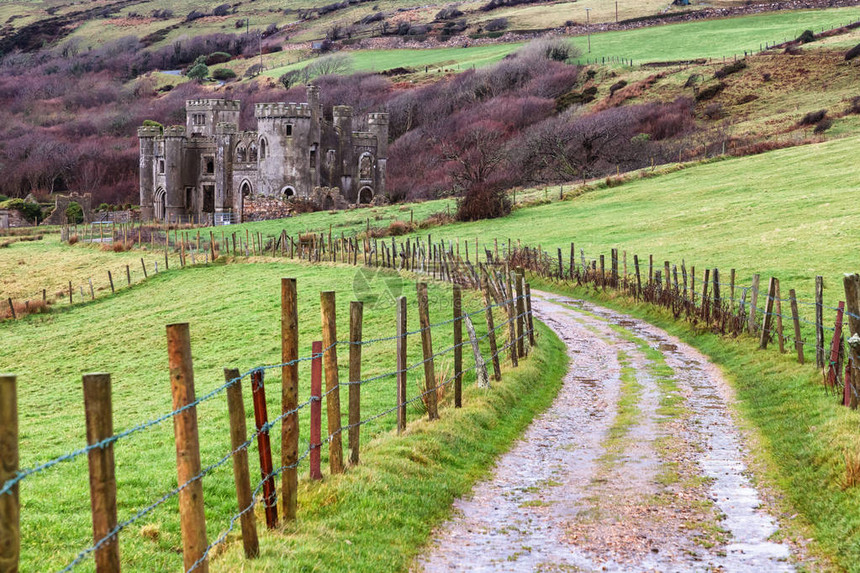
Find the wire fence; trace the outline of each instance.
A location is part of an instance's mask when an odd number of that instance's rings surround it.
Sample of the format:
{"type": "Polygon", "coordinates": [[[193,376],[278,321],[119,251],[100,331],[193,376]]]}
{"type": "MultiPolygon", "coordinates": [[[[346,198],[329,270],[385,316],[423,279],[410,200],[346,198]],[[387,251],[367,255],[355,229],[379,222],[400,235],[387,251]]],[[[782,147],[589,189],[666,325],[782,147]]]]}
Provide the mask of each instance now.
{"type": "MultiPolygon", "coordinates": [[[[273,491],[267,491],[275,479],[289,470],[296,470],[302,462],[309,461],[312,475],[321,474],[319,452],[327,444],[330,450],[329,462],[342,455],[341,435],[348,434],[351,442],[353,431],[372,422],[393,414],[398,413],[398,431],[406,422],[406,407],[419,406],[416,411],[426,411],[433,419],[439,392],[453,384],[457,386],[455,407],[460,407],[460,389],[464,377],[471,377],[473,372],[476,385],[482,379],[490,380],[485,365],[494,362],[494,371],[499,372],[498,362],[507,353],[512,355],[512,364],[516,366],[517,346],[521,347],[519,358],[523,358],[529,354],[529,342],[534,343],[529,295],[522,294],[523,280],[522,274],[495,278],[502,281],[502,291],[487,290],[484,306],[470,312],[463,312],[459,285],[453,286],[454,308],[458,310],[452,318],[432,323],[428,321],[421,328],[399,332],[395,335],[370,339],[354,338],[350,329],[350,340],[336,340],[333,335],[334,331],[328,332],[327,320],[323,319],[323,341],[329,334],[331,342],[324,347],[320,343],[319,350],[315,349],[310,354],[281,362],[257,366],[237,376],[232,376],[223,383],[198,398],[193,397],[193,381],[190,391],[183,394],[188,398],[183,404],[175,387],[183,385],[174,378],[176,369],[181,367],[174,364],[174,356],[181,352],[181,343],[171,344],[170,329],[178,325],[168,326],[168,353],[171,358],[171,375],[175,408],[171,411],[135,425],[123,431],[92,439],[88,433],[88,445],[68,452],[27,468],[16,470],[13,475],[4,476],[0,483],[0,500],[4,496],[18,500],[19,487],[41,474],[48,473],[62,465],[85,455],[89,457],[110,456],[113,468],[113,446],[124,444],[130,439],[171,419],[177,429],[188,423],[189,415],[193,415],[196,424],[197,407],[218,397],[229,393],[231,389],[241,391],[242,381],[251,379],[254,402],[255,427],[251,435],[232,445],[231,449],[212,463],[201,468],[199,464],[199,444],[183,444],[197,451],[198,466],[185,474],[187,479],[182,479],[183,469],[178,455],[177,462],[180,479],[177,485],[136,511],[128,518],[118,521],[116,517],[116,499],[113,500],[114,513],[111,517],[102,515],[100,522],[111,524],[108,528],[101,531],[94,530],[94,543],[79,551],[71,561],[59,570],[64,572],[71,571],[94,555],[97,561],[114,552],[118,563],[119,534],[134,524],[139,524],[170,500],[179,497],[180,513],[188,502],[182,499],[188,490],[199,487],[203,479],[231,461],[235,464],[239,454],[247,455],[256,440],[261,457],[261,479],[252,487],[250,500],[237,506],[237,511],[229,518],[226,528],[217,535],[213,541],[194,551],[186,545],[184,553],[185,571],[198,570],[209,558],[214,549],[225,542],[238,523],[243,523],[243,536],[245,535],[243,517],[254,513],[254,508],[262,502],[266,510],[267,525],[272,526],[269,519],[275,497],[273,491]],[[329,431],[322,435],[322,418],[320,410],[315,412],[315,405],[321,406],[324,401],[330,409],[333,397],[338,404],[340,388],[360,388],[390,378],[396,378],[397,398],[393,406],[363,416],[353,422],[352,407],[359,408],[358,403],[352,404],[352,392],[350,396],[350,423],[340,426],[340,417],[337,412],[328,411],[329,431]],[[261,405],[257,400],[257,391],[264,392],[265,373],[272,370],[293,368],[304,362],[311,362],[311,394],[306,400],[268,420],[264,397],[261,405]],[[336,348],[356,348],[360,350],[369,346],[382,344],[395,341],[397,349],[398,368],[369,376],[340,381],[339,377],[329,384],[328,361],[335,360],[334,369],[338,370],[336,348]],[[272,468],[268,440],[269,434],[276,434],[286,421],[294,417],[298,424],[298,414],[310,408],[310,436],[307,447],[300,453],[296,453],[292,461],[272,468]],[[426,368],[440,358],[451,353],[455,353],[455,364],[461,365],[455,372],[438,377],[426,368]],[[405,349],[407,339],[421,337],[424,355],[421,360],[407,363],[405,349]],[[433,352],[431,344],[431,333],[443,330],[453,329],[455,342],[433,352]],[[416,374],[423,367],[425,371],[423,388],[416,395],[407,397],[406,379],[408,374],[416,374]],[[479,337],[471,326],[471,320],[487,315],[487,328],[479,337]],[[326,380],[328,386],[323,393],[321,386],[321,364],[325,361],[327,365],[326,380]],[[462,359],[463,348],[470,346],[475,350],[474,360],[466,361],[462,359]],[[485,360],[478,345],[491,340],[489,360],[485,360]],[[495,339],[497,334],[504,330],[509,332],[506,343],[497,346],[495,339]],[[462,331],[465,322],[470,324],[470,335],[464,338],[462,331]],[[505,317],[497,322],[492,315],[501,311],[505,317]],[[514,292],[518,293],[506,298],[500,296],[500,292],[514,292]],[[269,456],[269,465],[265,465],[262,459],[269,456]],[[510,284],[519,281],[517,288],[510,284]],[[340,450],[341,454],[335,455],[335,450],[340,450]]],[[[108,404],[108,411],[99,411],[97,407],[87,404],[88,428],[90,415],[111,419],[112,413],[108,404]]],[[[419,282],[419,316],[426,317],[429,303],[425,295],[423,299],[419,282]]],[[[0,433],[9,426],[9,421],[0,418],[0,433]]],[[[180,431],[176,429],[176,438],[177,452],[180,447],[180,431]]],[[[205,538],[205,522],[196,524],[205,538]]],[[[94,524],[97,511],[104,511],[103,507],[99,510],[93,501],[94,524]]],[[[190,346],[187,352],[187,365],[190,371],[190,346]]],[[[0,394],[0,400],[10,400],[8,394],[0,394]]],[[[186,535],[186,524],[183,519],[183,540],[186,535]]],[[[237,425],[231,411],[231,426],[237,425]]],[[[87,394],[87,380],[85,376],[85,401],[87,394]]],[[[359,447],[357,442],[350,445],[350,449],[359,447]]],[[[90,490],[94,500],[98,492],[90,490]]],[[[406,304],[406,297],[402,297],[404,311],[406,304]]],[[[111,475],[109,480],[115,484],[115,476],[111,475]]],[[[93,479],[93,468],[91,464],[91,484],[93,479]]],[[[0,383],[0,389],[7,387],[0,383]]],[[[244,424],[244,410],[241,416],[244,424]]],[[[378,387],[383,392],[386,387],[378,387]]],[[[6,515],[0,515],[0,519],[4,519],[6,515]]],[[[332,465],[332,473],[336,471],[332,465]]],[[[202,505],[202,489],[200,499],[202,505]]]]}

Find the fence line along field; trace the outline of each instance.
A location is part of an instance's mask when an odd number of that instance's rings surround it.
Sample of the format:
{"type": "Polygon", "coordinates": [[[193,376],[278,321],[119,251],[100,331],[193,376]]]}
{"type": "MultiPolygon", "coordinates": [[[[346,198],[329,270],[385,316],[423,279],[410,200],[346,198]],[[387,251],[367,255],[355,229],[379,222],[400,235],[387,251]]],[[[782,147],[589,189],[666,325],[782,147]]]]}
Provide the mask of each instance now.
{"type": "MultiPolygon", "coordinates": [[[[299,378],[298,418],[303,429],[314,417],[313,400],[307,401],[310,358],[317,355],[326,362],[326,391],[321,395],[328,404],[328,417],[318,411],[315,422],[329,427],[315,442],[334,444],[342,433],[357,460],[352,429],[361,427],[363,443],[425,415],[438,418],[436,400],[447,408],[475,396],[472,347],[480,348],[490,374],[499,373],[499,359],[517,362],[535,341],[521,283],[506,291],[489,286],[485,296],[468,291],[455,287],[452,306],[450,287],[432,284],[416,308],[413,282],[377,269],[315,267],[262,264],[188,268],[182,274],[155,276],[144,288],[125,291],[73,313],[34,317],[8,330],[10,343],[4,348],[4,365],[18,374],[21,468],[32,468],[56,458],[46,469],[21,478],[22,568],[36,561],[54,570],[88,560],[86,496],[86,469],[77,455],[64,462],[70,444],[83,444],[83,420],[68,413],[81,399],[68,390],[84,370],[107,370],[112,373],[114,425],[122,439],[113,443],[115,458],[123,561],[131,570],[161,570],[177,560],[170,548],[180,543],[175,495],[181,498],[169,461],[172,442],[166,413],[194,399],[186,395],[170,399],[167,371],[163,368],[164,325],[183,315],[207,317],[192,324],[196,394],[203,401],[196,407],[203,464],[180,472],[180,484],[202,473],[207,513],[218,526],[219,535],[212,535],[205,557],[229,536],[221,530],[236,527],[239,515],[229,479],[213,475],[249,446],[226,448],[228,422],[220,395],[233,384],[215,383],[223,366],[246,369],[255,386],[269,385],[268,406],[273,427],[283,420],[277,383],[280,368],[279,304],[272,278],[287,269],[299,277],[295,333],[300,343],[292,348],[299,378]],[[314,301],[314,289],[334,287],[365,300],[363,320],[355,318],[355,304],[347,310],[348,296],[325,295],[314,301]],[[342,422],[330,418],[338,409],[329,398],[343,386],[342,422]],[[467,316],[474,323],[475,337],[461,335],[467,316]],[[310,340],[326,342],[325,352],[310,350],[310,340]],[[352,347],[360,349],[361,369],[357,371],[352,347]],[[402,345],[402,356],[394,348],[407,338],[424,340],[402,345]],[[124,321],[114,320],[118,303],[123,309],[124,321]],[[47,380],[37,391],[27,380],[47,380]],[[356,320],[364,325],[356,343],[356,320]],[[361,387],[361,413],[354,390],[361,387]],[[94,356],[115,358],[93,364],[94,356]],[[227,285],[214,292],[207,284],[227,285]],[[261,363],[279,366],[255,370],[261,363]],[[134,426],[148,419],[162,422],[134,426]],[[339,365],[334,353],[342,345],[339,365]],[[460,380],[470,386],[461,392],[460,380]],[[65,505],[61,519],[56,510],[65,505]]],[[[328,454],[310,446],[304,430],[292,456],[318,465],[328,454]]],[[[172,373],[178,359],[188,371],[189,354],[169,345],[172,373]]],[[[186,544],[186,568],[205,561],[198,542],[196,555],[186,544]]],[[[271,431],[271,451],[280,452],[279,432],[271,431]]],[[[113,545],[101,543],[94,552],[100,556],[113,545]]],[[[266,472],[279,476],[285,468],[277,464],[266,472]]],[[[342,461],[330,456],[333,472],[342,461]]],[[[269,426],[257,417],[257,428],[269,426]]]]}

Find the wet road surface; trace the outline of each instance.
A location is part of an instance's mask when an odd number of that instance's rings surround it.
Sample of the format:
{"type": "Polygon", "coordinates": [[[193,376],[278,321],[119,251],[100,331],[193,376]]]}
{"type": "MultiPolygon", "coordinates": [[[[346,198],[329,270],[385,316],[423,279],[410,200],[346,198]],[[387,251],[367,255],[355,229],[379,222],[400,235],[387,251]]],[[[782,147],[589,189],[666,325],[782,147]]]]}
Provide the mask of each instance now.
{"type": "Polygon", "coordinates": [[[778,528],[774,519],[763,510],[760,496],[749,480],[742,440],[727,406],[733,399],[732,390],[703,355],[652,325],[585,302],[551,294],[532,292],[534,314],[565,341],[571,362],[563,387],[550,409],[538,416],[510,452],[499,459],[489,478],[477,484],[468,498],[455,501],[454,517],[435,532],[433,544],[412,568],[417,571],[751,571],[793,571],[788,544],[769,541],[778,528]]]}

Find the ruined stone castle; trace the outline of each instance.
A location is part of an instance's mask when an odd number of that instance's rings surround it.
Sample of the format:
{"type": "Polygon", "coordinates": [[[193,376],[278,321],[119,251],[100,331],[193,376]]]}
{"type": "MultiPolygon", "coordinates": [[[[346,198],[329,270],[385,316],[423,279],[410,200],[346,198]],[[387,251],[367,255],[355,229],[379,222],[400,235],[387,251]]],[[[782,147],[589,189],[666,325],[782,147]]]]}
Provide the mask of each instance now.
{"type": "Polygon", "coordinates": [[[353,204],[369,203],[377,196],[384,196],[388,140],[388,115],[381,112],[367,115],[368,132],[353,131],[352,107],[335,106],[331,123],[323,118],[318,87],[308,86],[306,103],[264,103],[255,105],[257,132],[239,132],[240,101],[233,100],[203,99],[186,101],[186,126],[153,127],[145,126],[138,129],[140,144],[140,202],[142,219],[163,221],[238,222],[243,221],[244,203],[258,198],[303,199],[313,201],[326,210],[353,204]]]}

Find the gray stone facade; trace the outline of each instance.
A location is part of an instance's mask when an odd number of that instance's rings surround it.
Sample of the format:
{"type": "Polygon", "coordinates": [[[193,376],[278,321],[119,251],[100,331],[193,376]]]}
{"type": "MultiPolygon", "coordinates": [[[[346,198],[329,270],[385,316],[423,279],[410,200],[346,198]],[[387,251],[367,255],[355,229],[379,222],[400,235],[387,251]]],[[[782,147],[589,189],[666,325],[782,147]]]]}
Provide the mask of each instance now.
{"type": "Polygon", "coordinates": [[[257,132],[238,132],[240,101],[204,99],[186,101],[186,126],[152,127],[145,126],[138,129],[140,144],[140,203],[142,220],[218,222],[222,220],[242,221],[245,199],[265,198],[317,200],[318,188],[337,188],[347,204],[369,203],[377,196],[384,196],[388,141],[388,115],[383,113],[372,113],[367,116],[368,132],[353,131],[352,108],[345,106],[334,106],[332,123],[323,119],[318,87],[308,86],[308,103],[264,103],[255,105],[257,132]]]}

